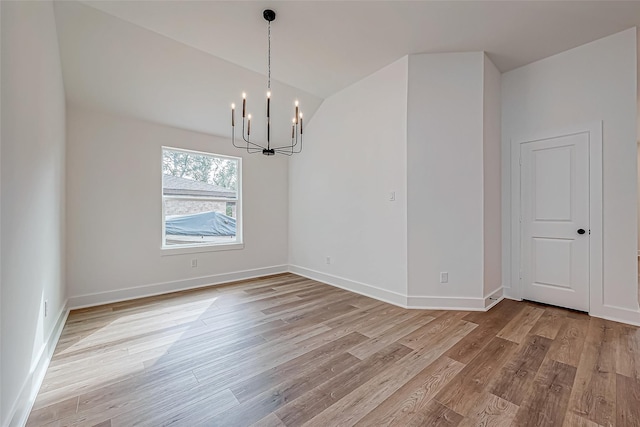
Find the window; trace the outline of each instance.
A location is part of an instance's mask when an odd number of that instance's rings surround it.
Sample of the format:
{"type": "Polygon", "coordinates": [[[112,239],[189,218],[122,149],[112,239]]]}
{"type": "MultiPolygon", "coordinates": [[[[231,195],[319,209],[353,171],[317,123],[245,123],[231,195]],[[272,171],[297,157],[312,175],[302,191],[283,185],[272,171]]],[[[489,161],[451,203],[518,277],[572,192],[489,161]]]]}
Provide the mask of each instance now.
{"type": "Polygon", "coordinates": [[[242,243],[241,212],[241,159],[213,154],[163,147],[162,174],[163,224],[162,249],[174,248],[231,245],[242,243]]]}

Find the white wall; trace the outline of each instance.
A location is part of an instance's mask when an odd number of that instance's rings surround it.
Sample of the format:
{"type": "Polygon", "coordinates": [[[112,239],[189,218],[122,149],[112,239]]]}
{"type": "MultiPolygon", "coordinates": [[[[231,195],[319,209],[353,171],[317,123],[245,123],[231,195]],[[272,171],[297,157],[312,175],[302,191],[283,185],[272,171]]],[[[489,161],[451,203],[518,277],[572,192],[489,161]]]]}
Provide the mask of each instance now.
{"type": "MultiPolygon", "coordinates": [[[[502,112],[503,224],[503,245],[509,248],[511,238],[508,226],[511,216],[510,207],[510,142],[512,138],[538,132],[603,120],[603,134],[604,272],[604,309],[608,316],[640,321],[638,314],[637,275],[637,166],[636,37],[636,30],[633,28],[531,64],[504,74],[502,81],[502,112]]],[[[508,251],[503,261],[504,286],[511,287],[510,254],[508,251]]]]}
{"type": "MultiPolygon", "coordinates": [[[[2,256],[1,243],[0,245],[0,426],[3,422],[4,418],[2,384],[2,308],[2,261],[1,263],[2,256]]],[[[2,172],[1,164],[2,152],[2,119],[1,121],[2,113],[2,103],[0,100],[0,243],[1,241],[1,226],[2,222],[1,219],[2,205],[1,188],[2,178],[1,180],[2,172]]],[[[2,39],[2,8],[0,5],[0,51],[1,53],[2,39]]],[[[2,68],[0,64],[0,95],[2,91],[2,68]]]]}
{"type": "Polygon", "coordinates": [[[67,165],[68,257],[68,290],[71,306],[84,305],[139,296],[274,272],[270,267],[287,265],[288,219],[288,162],[286,157],[277,156],[249,155],[232,147],[230,140],[133,119],[94,112],[69,106],[67,119],[68,135],[67,165]],[[167,146],[243,157],[243,213],[244,249],[165,256],[161,250],[161,146],[167,146]],[[189,261],[195,257],[198,261],[198,268],[191,268],[189,261]]]}
{"type": "MultiPolygon", "coordinates": [[[[638,241],[637,239],[638,248],[640,248],[640,168],[638,168],[637,175],[637,182],[638,190],[637,199],[639,212],[638,219],[638,241]]],[[[640,164],[640,142],[639,140],[637,147],[637,162],[639,166],[640,164]]],[[[638,255],[640,255],[640,251],[639,250],[638,255]]]]}
{"type": "Polygon", "coordinates": [[[483,298],[483,214],[484,210],[483,191],[483,89],[484,53],[431,54],[411,55],[409,61],[407,155],[408,175],[408,290],[411,297],[450,297],[483,298]],[[449,272],[449,284],[439,284],[440,272],[449,272]]]}
{"type": "Polygon", "coordinates": [[[483,230],[484,248],[484,296],[486,297],[502,287],[501,259],[502,255],[501,226],[502,220],[501,209],[501,74],[495,65],[484,54],[483,125],[483,164],[484,226],[483,230]]]}
{"type": "Polygon", "coordinates": [[[406,56],[325,100],[309,125],[303,153],[290,160],[290,242],[289,259],[295,271],[355,290],[399,303],[405,302],[397,296],[406,294],[406,258],[407,254],[406,233],[406,150],[407,60],[406,56]],[[389,201],[389,192],[395,192],[396,201],[389,201]],[[326,256],[331,256],[332,264],[326,264],[326,256]]]}
{"type": "Polygon", "coordinates": [[[20,424],[29,409],[29,399],[37,389],[39,377],[44,371],[56,323],[62,319],[65,301],[64,246],[65,222],[65,189],[64,185],[65,155],[65,102],[53,9],[51,2],[1,2],[1,75],[2,132],[1,163],[1,279],[2,287],[1,328],[2,350],[1,371],[1,404],[0,425],[20,424]],[[49,301],[49,315],[44,319],[43,306],[45,300],[49,301]]]}

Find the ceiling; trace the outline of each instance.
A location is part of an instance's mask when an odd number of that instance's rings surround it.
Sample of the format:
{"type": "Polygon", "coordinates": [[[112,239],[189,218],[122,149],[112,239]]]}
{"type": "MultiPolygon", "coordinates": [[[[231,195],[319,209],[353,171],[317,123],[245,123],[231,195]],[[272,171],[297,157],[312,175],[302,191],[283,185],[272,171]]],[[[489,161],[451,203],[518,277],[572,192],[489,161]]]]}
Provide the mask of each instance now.
{"type": "Polygon", "coordinates": [[[278,13],[272,25],[272,69],[275,109],[288,117],[292,99],[299,99],[309,118],[324,99],[407,54],[418,53],[485,51],[500,70],[504,72],[634,26],[640,26],[640,2],[524,1],[500,2],[468,1],[270,1],[57,1],[55,10],[60,42],[67,97],[71,103],[97,107],[189,129],[229,136],[229,103],[240,102],[239,94],[246,90],[251,101],[263,102],[266,83],[266,23],[262,17],[262,9],[271,8],[278,13]]]}

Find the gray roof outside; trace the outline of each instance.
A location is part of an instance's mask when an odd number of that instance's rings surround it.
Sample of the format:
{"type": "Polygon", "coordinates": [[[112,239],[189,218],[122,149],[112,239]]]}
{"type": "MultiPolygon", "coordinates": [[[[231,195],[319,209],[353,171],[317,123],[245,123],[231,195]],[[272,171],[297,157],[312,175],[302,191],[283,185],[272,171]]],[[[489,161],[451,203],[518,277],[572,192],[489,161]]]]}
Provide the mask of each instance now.
{"type": "Polygon", "coordinates": [[[218,186],[199,181],[195,181],[190,179],[163,174],[163,195],[181,196],[202,197],[231,198],[236,198],[236,191],[231,190],[218,186]]]}

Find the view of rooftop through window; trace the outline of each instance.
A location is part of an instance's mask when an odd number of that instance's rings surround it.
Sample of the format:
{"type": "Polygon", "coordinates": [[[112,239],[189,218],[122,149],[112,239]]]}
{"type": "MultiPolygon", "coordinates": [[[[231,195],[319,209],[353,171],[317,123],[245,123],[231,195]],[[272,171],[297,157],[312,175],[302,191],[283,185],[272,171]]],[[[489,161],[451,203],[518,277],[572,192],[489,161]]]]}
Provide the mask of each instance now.
{"type": "Polygon", "coordinates": [[[238,215],[240,166],[239,159],[206,153],[183,150],[164,147],[163,152],[162,168],[163,196],[163,246],[190,245],[213,245],[239,243],[239,232],[240,228],[238,215]]]}

